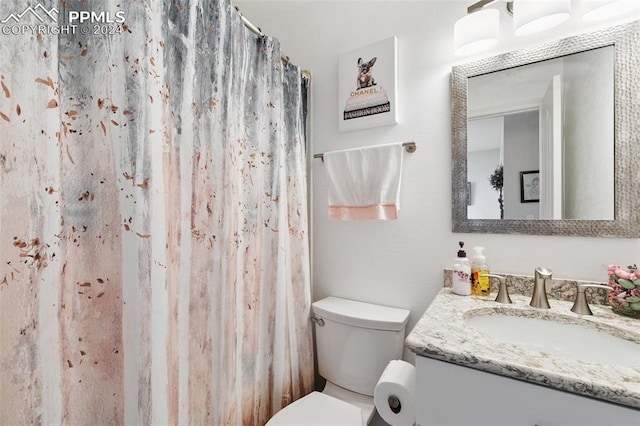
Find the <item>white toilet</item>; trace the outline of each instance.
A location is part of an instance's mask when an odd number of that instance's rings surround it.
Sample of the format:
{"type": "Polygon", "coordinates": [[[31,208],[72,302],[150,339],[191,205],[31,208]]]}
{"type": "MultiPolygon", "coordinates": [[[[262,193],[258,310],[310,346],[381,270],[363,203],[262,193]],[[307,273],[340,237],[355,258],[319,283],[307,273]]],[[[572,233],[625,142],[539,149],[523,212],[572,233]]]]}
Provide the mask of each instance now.
{"type": "Polygon", "coordinates": [[[289,405],[280,411],[268,421],[267,426],[296,425],[367,425],[373,416],[375,409],[373,398],[375,386],[390,360],[402,359],[403,344],[409,311],[334,297],[328,297],[312,304],[312,309],[316,323],[315,327],[319,373],[327,381],[323,392],[313,392],[289,405]]]}

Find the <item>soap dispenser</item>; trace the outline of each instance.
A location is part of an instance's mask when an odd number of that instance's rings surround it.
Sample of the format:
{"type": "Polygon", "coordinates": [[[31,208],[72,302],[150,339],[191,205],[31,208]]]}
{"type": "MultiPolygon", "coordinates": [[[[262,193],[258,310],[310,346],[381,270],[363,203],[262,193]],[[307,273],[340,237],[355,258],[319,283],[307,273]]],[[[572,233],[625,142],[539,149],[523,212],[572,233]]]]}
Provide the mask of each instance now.
{"type": "Polygon", "coordinates": [[[460,248],[457,253],[457,257],[454,263],[453,270],[453,293],[461,295],[471,295],[471,265],[469,260],[466,256],[466,253],[464,249],[464,242],[460,240],[459,244],[460,248]]]}
{"type": "Polygon", "coordinates": [[[489,274],[489,266],[487,265],[486,258],[484,254],[484,247],[473,247],[473,251],[471,261],[471,294],[479,296],[488,296],[490,293],[490,278],[485,275],[489,274]]]}

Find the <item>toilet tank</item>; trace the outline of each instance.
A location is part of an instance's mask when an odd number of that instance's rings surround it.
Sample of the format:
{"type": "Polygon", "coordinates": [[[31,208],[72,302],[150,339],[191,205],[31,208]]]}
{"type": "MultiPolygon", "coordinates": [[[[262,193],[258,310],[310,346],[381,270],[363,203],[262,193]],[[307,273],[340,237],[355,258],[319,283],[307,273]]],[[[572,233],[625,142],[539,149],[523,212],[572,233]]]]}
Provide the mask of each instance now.
{"type": "Polygon", "coordinates": [[[373,396],[374,389],[382,373],[389,361],[402,358],[405,329],[409,314],[408,310],[383,306],[334,297],[329,297],[313,303],[312,310],[317,321],[315,327],[318,364],[320,375],[329,381],[343,388],[366,395],[373,396]]]}

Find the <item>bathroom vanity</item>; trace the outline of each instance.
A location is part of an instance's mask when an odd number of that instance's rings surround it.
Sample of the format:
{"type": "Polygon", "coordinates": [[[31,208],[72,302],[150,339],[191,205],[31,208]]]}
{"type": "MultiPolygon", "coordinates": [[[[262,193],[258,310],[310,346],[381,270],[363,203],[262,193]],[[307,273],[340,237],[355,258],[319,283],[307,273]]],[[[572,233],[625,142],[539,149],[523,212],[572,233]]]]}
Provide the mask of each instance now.
{"type": "MultiPolygon", "coordinates": [[[[600,30],[452,67],[452,232],[634,238],[640,235],[638,219],[640,181],[624,170],[636,170],[640,152],[637,128],[639,112],[638,47],[640,43],[640,21],[600,30]],[[570,174],[566,165],[573,163],[591,178],[593,170],[603,171],[603,163],[612,166],[597,179],[607,187],[597,199],[568,213],[576,200],[589,200],[578,192],[595,194],[592,184],[577,188],[589,179],[570,174]],[[525,154],[520,130],[512,133],[505,121],[524,111],[534,111],[535,125],[526,117],[520,118],[534,134],[525,154]],[[534,202],[525,198],[525,176],[540,176],[540,192],[534,202]],[[594,153],[591,137],[608,145],[591,159],[578,158],[577,153],[594,153]],[[480,211],[478,197],[485,194],[492,196],[486,204],[493,209],[480,211]],[[588,210],[605,199],[607,213],[588,210]],[[609,132],[606,138],[589,129],[591,125],[609,132]],[[486,178],[499,172],[499,187],[486,178]],[[488,149],[482,142],[497,142],[488,149]],[[539,134],[541,128],[554,130],[539,134]]],[[[533,308],[531,278],[512,280],[508,290],[521,286],[512,296],[513,304],[495,303],[496,292],[489,297],[457,296],[445,285],[404,342],[416,355],[417,425],[521,425],[640,426],[640,320],[613,314],[604,294],[589,293],[593,315],[580,315],[571,311],[578,282],[553,282],[549,309],[533,308]]]]}
{"type": "Polygon", "coordinates": [[[551,309],[536,309],[529,306],[530,297],[512,294],[513,304],[502,304],[494,301],[495,292],[490,297],[458,296],[445,286],[440,292],[406,339],[406,344],[416,355],[417,382],[416,387],[417,425],[566,425],[640,425],[640,321],[614,314],[608,306],[592,305],[593,317],[571,313],[572,302],[550,299],[551,309]],[[575,332],[576,339],[569,338],[575,332]]]}

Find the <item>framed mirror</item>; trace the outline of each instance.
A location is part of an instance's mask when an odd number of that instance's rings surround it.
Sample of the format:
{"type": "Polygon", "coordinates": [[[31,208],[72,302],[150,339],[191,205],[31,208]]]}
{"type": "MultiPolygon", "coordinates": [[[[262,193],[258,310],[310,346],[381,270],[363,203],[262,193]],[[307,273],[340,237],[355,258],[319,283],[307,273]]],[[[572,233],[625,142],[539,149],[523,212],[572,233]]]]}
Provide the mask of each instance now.
{"type": "Polygon", "coordinates": [[[568,38],[536,47],[508,53],[452,68],[452,232],[464,232],[637,238],[640,234],[640,76],[640,21],[568,38]]]}

